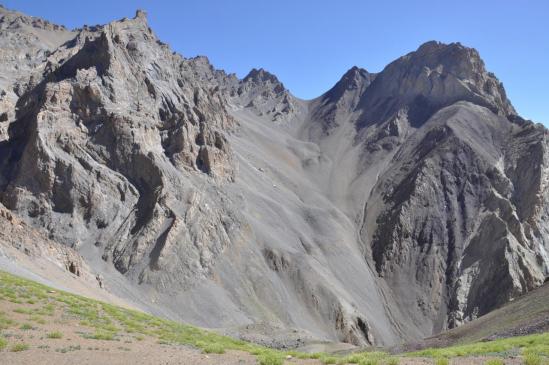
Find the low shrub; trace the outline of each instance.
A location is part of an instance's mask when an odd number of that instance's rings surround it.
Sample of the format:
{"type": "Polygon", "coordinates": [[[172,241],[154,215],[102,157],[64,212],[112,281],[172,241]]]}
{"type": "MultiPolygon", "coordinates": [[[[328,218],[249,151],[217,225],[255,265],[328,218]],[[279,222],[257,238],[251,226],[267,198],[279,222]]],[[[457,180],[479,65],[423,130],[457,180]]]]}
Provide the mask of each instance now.
{"type": "Polygon", "coordinates": [[[22,330],[29,330],[33,329],[32,325],[28,323],[26,323],[20,326],[21,331],[22,330]]]}
{"type": "Polygon", "coordinates": [[[221,354],[225,353],[225,349],[222,345],[214,343],[210,344],[208,344],[203,347],[202,349],[204,353],[210,353],[221,354]]]}
{"type": "Polygon", "coordinates": [[[264,352],[258,355],[258,359],[259,365],[283,365],[284,361],[284,358],[279,354],[271,352],[264,352]]]}
{"type": "Polygon", "coordinates": [[[54,331],[47,334],[46,337],[50,339],[60,339],[64,336],[63,335],[62,333],[58,331],[54,331]]]}
{"type": "Polygon", "coordinates": [[[24,351],[29,349],[29,346],[27,344],[21,343],[17,343],[19,344],[16,344],[11,347],[11,351],[14,352],[19,352],[24,351]]]}

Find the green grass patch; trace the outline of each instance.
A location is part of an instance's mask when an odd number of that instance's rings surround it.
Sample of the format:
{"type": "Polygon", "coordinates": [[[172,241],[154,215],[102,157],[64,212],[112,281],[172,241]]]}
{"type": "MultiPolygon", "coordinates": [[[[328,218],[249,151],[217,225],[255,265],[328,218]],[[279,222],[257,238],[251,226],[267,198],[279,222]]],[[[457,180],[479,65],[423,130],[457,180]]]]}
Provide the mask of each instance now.
{"type": "Polygon", "coordinates": [[[448,358],[442,357],[438,357],[440,358],[436,358],[434,362],[435,364],[436,365],[448,365],[449,363],[449,362],[448,358]]]}
{"type": "Polygon", "coordinates": [[[225,353],[225,349],[222,345],[214,343],[210,343],[212,344],[205,344],[203,348],[202,348],[204,353],[210,353],[221,354],[225,353]]]}
{"type": "Polygon", "coordinates": [[[504,364],[503,360],[499,359],[490,359],[485,362],[485,365],[504,365],[504,364]]]}
{"type": "Polygon", "coordinates": [[[16,323],[16,322],[11,319],[7,318],[4,314],[0,314],[0,330],[5,329],[7,329],[17,324],[16,323]]]}
{"type": "Polygon", "coordinates": [[[523,360],[525,365],[542,365],[542,359],[540,355],[534,352],[533,352],[526,350],[523,354],[523,360]]]}
{"type": "Polygon", "coordinates": [[[398,365],[398,358],[390,358],[388,354],[384,352],[376,351],[370,351],[368,352],[364,352],[351,354],[344,357],[336,363],[348,364],[371,365],[379,365],[383,364],[388,363],[389,359],[393,359],[398,365]]]}
{"type": "Polygon", "coordinates": [[[508,354],[522,350],[526,352],[532,352],[544,356],[549,356],[549,331],[548,333],[538,334],[500,339],[492,341],[480,342],[455,346],[444,348],[431,348],[406,354],[407,356],[434,357],[444,357],[449,358],[466,356],[489,355],[495,356],[508,354]]]}
{"type": "Polygon", "coordinates": [[[32,325],[28,323],[25,323],[19,327],[22,330],[32,330],[33,328],[33,326],[32,325]]]}
{"type": "Polygon", "coordinates": [[[48,322],[39,315],[33,314],[35,315],[31,315],[29,319],[39,324],[43,324],[42,325],[47,323],[48,322]]]}
{"type": "Polygon", "coordinates": [[[92,334],[88,334],[84,335],[84,338],[90,339],[101,340],[110,341],[114,341],[116,336],[116,334],[109,332],[105,332],[99,331],[92,334]]]}
{"type": "Polygon", "coordinates": [[[259,365],[282,365],[284,362],[284,358],[282,354],[274,352],[268,351],[266,352],[260,353],[257,358],[258,360],[259,365]]]}
{"type": "Polygon", "coordinates": [[[361,365],[379,365],[381,364],[379,359],[373,358],[369,359],[368,358],[360,360],[358,364],[361,365]]]}
{"type": "Polygon", "coordinates": [[[47,333],[46,337],[50,339],[61,339],[63,337],[63,333],[62,333],[58,331],[54,331],[54,332],[47,333]]]}
{"type": "Polygon", "coordinates": [[[29,349],[29,345],[23,343],[19,343],[14,345],[10,348],[11,353],[12,352],[20,352],[25,351],[29,349]]]}
{"type": "Polygon", "coordinates": [[[338,358],[333,356],[323,356],[320,358],[320,362],[323,364],[336,364],[338,360],[338,358]]]}
{"type": "Polygon", "coordinates": [[[7,346],[7,342],[4,338],[0,336],[0,350],[2,350],[7,346]]]}

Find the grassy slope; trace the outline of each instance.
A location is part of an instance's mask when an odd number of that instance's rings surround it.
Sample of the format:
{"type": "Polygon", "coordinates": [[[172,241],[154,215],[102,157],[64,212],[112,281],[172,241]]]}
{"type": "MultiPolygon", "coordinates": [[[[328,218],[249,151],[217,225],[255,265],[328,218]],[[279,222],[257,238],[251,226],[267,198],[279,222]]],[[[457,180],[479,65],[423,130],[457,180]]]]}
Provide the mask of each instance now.
{"type": "Polygon", "coordinates": [[[490,339],[509,337],[547,331],[549,324],[547,323],[549,318],[549,283],[520,297],[504,306],[462,326],[432,337],[425,340],[425,345],[429,347],[446,347],[451,344],[457,344],[468,343],[490,339]]]}
{"type": "MultiPolygon", "coordinates": [[[[137,338],[150,337],[155,339],[160,343],[170,343],[190,345],[208,353],[222,353],[227,350],[236,350],[248,352],[257,356],[260,364],[269,365],[283,364],[285,356],[290,355],[297,358],[308,359],[319,359],[321,363],[392,364],[398,363],[400,359],[381,352],[366,352],[342,356],[331,356],[324,354],[307,354],[295,352],[284,352],[270,349],[216,334],[202,329],[152,316],[138,311],[126,309],[65,292],[52,289],[40,284],[5,273],[0,271],[0,303],[7,301],[20,305],[14,311],[20,314],[28,315],[28,320],[37,323],[44,323],[54,310],[60,311],[79,322],[90,330],[81,334],[87,338],[102,340],[116,340],[121,334],[131,334],[137,338]]],[[[440,349],[429,349],[403,356],[453,357],[488,354],[498,356],[504,356],[521,352],[534,356],[549,356],[549,333],[544,334],[513,338],[440,349]]],[[[0,330],[22,325],[10,319],[9,313],[0,312],[0,330]]],[[[8,342],[0,333],[0,350],[8,347],[8,342]]]]}

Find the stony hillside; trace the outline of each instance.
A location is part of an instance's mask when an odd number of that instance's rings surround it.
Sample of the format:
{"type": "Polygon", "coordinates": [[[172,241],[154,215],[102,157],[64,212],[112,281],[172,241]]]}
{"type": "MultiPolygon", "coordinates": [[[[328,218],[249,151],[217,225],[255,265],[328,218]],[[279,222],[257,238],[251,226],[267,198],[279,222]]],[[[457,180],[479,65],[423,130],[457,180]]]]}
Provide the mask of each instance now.
{"type": "Polygon", "coordinates": [[[539,334],[549,332],[549,302],[546,300],[549,295],[549,284],[546,284],[541,287],[527,293],[497,309],[475,320],[453,329],[428,338],[423,341],[407,345],[407,349],[434,347],[443,347],[453,344],[480,341],[488,342],[504,338],[510,338],[532,334],[539,334]]]}
{"type": "Polygon", "coordinates": [[[375,74],[354,66],[332,89],[314,100],[304,101],[293,96],[276,77],[262,69],[253,69],[243,80],[213,68],[205,57],[183,58],[157,39],[140,10],[134,18],[71,31],[38,19],[0,8],[0,43],[9,44],[12,61],[0,65],[2,108],[0,151],[0,202],[17,217],[52,240],[74,249],[108,292],[153,313],[209,327],[252,341],[278,346],[297,346],[315,340],[339,341],[362,345],[389,345],[425,337],[469,321],[542,284],[549,274],[548,134],[545,128],[517,116],[500,82],[485,67],[477,52],[461,45],[429,42],[375,74]]]}

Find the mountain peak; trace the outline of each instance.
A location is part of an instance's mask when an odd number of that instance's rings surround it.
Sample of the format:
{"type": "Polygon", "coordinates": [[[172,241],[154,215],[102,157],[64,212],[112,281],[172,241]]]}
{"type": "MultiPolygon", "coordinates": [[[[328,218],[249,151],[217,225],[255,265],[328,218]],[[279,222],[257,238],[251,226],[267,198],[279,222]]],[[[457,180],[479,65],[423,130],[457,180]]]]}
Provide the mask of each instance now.
{"type": "Polygon", "coordinates": [[[275,75],[261,68],[258,69],[254,68],[244,77],[243,81],[245,82],[252,81],[257,83],[258,82],[270,82],[274,84],[282,84],[275,75]]]}
{"type": "Polygon", "coordinates": [[[467,49],[468,47],[463,46],[460,42],[456,42],[446,43],[434,40],[432,40],[424,43],[419,46],[416,52],[429,52],[433,51],[450,47],[450,48],[467,49]]]}
{"type": "Polygon", "coordinates": [[[147,20],[147,15],[146,11],[145,11],[141,9],[137,9],[136,12],[134,19],[138,19],[146,22],[147,20]]]}
{"type": "Polygon", "coordinates": [[[437,110],[459,101],[467,101],[487,108],[496,114],[505,116],[516,115],[515,111],[507,97],[503,86],[493,73],[488,72],[477,50],[455,43],[447,44],[435,41],[431,41],[421,45],[418,49],[399,58],[387,66],[376,78],[365,94],[362,105],[365,111],[364,125],[369,124],[401,109],[416,110],[413,114],[421,116],[411,123],[417,125],[422,123],[437,110]]]}
{"type": "Polygon", "coordinates": [[[280,80],[274,75],[262,68],[257,69],[253,68],[239,83],[236,95],[240,102],[248,108],[254,110],[257,115],[265,116],[275,122],[287,122],[293,118],[296,114],[302,112],[302,108],[280,80]]]}
{"type": "Polygon", "coordinates": [[[340,83],[348,89],[355,89],[359,87],[366,82],[366,83],[370,83],[374,75],[370,73],[365,69],[355,66],[354,66],[346,72],[342,77],[338,83],[340,83]]]}
{"type": "Polygon", "coordinates": [[[460,78],[469,78],[475,74],[485,74],[486,72],[484,63],[476,49],[464,46],[458,42],[448,44],[436,41],[430,41],[423,44],[415,51],[408,54],[400,59],[408,59],[412,62],[416,63],[421,67],[428,67],[432,69],[443,67],[447,72],[452,73],[460,78]]]}
{"type": "Polygon", "coordinates": [[[367,70],[354,65],[353,67],[349,69],[333,87],[323,95],[324,99],[331,102],[336,102],[342,98],[345,95],[350,92],[355,93],[354,98],[359,98],[360,96],[371,83],[374,79],[376,75],[368,72],[367,70]]]}

